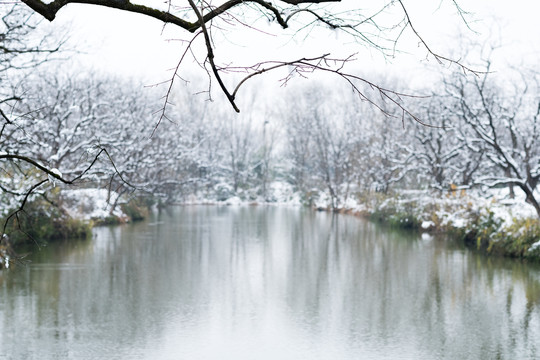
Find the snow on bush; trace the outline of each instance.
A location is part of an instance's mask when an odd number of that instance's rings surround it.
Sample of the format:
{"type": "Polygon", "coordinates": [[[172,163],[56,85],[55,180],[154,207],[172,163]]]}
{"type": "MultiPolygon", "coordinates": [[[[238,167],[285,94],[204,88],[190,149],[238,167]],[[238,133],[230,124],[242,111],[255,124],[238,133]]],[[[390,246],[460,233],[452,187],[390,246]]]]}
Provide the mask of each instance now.
{"type": "Polygon", "coordinates": [[[98,219],[103,219],[112,216],[120,218],[125,218],[126,216],[118,205],[112,210],[112,204],[114,204],[119,195],[113,191],[110,192],[106,189],[68,189],[62,191],[62,195],[65,209],[71,217],[85,220],[98,219]]]}

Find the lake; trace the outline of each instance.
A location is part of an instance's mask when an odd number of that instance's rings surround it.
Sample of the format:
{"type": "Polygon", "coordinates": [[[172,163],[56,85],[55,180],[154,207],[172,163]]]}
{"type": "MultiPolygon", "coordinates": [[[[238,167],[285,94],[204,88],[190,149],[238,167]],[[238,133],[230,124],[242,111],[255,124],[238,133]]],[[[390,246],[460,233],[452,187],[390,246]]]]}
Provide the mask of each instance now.
{"type": "Polygon", "coordinates": [[[94,228],[93,239],[54,244],[40,249],[34,247],[30,265],[0,272],[0,359],[292,359],[540,359],[540,267],[515,260],[486,257],[463,248],[451,240],[395,230],[351,216],[317,212],[299,208],[231,206],[188,206],[157,212],[147,221],[122,226],[94,228]]]}

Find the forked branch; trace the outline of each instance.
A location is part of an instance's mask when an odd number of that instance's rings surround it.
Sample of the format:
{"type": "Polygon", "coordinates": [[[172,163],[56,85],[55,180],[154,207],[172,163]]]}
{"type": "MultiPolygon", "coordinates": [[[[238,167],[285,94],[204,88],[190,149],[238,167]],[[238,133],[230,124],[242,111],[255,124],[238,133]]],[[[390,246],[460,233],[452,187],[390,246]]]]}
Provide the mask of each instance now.
{"type": "MultiPolygon", "coordinates": [[[[312,73],[316,71],[331,73],[338,76],[347,82],[352,88],[355,93],[364,101],[366,101],[375,107],[388,117],[397,117],[382,107],[371,97],[359,87],[359,83],[365,84],[378,93],[383,100],[388,100],[398,108],[402,114],[402,120],[404,115],[408,115],[417,122],[425,126],[434,127],[424,122],[407,108],[402,102],[402,98],[421,98],[426,96],[421,96],[402,93],[395,90],[388,89],[359,76],[344,72],[343,69],[346,63],[354,60],[353,56],[343,59],[339,59],[331,58],[329,53],[313,58],[303,58],[291,61],[270,61],[257,64],[248,69],[253,72],[241,79],[236,86],[232,94],[235,97],[242,85],[255,76],[284,67],[292,67],[287,76],[281,80],[284,85],[296,74],[303,76],[308,73],[312,73]]],[[[238,71],[243,71],[247,68],[237,68],[238,71]]],[[[230,72],[234,68],[228,68],[230,72]]]]}
{"type": "MultiPolygon", "coordinates": [[[[467,72],[478,74],[478,72],[456,60],[441,55],[432,49],[417,30],[402,0],[390,0],[381,5],[380,9],[370,16],[366,16],[358,8],[350,13],[344,12],[334,13],[325,11],[321,4],[342,2],[338,0],[277,0],[273,2],[262,0],[223,0],[214,6],[214,1],[200,0],[187,0],[188,7],[178,2],[178,6],[172,6],[173,0],[169,0],[167,10],[132,3],[128,0],[54,0],[48,3],[41,0],[21,0],[26,4],[49,20],[53,20],[60,9],[69,4],[89,4],[118,9],[151,17],[166,23],[173,24],[192,33],[203,34],[205,43],[205,60],[199,62],[210,76],[210,84],[214,78],[236,113],[240,111],[236,103],[238,88],[246,81],[254,76],[285,66],[290,66],[335,73],[349,82],[359,81],[379,90],[385,99],[390,99],[385,94],[391,94],[390,90],[381,88],[361,77],[347,74],[321,63],[315,64],[317,60],[324,61],[346,62],[350,59],[330,59],[328,55],[311,59],[301,59],[290,62],[263,62],[251,67],[245,67],[244,70],[251,73],[239,83],[232,92],[224,82],[224,74],[229,71],[234,71],[235,67],[228,65],[221,67],[216,63],[215,50],[216,46],[212,41],[211,30],[217,26],[213,20],[228,13],[234,8],[254,7],[259,9],[283,28],[288,28],[289,22],[306,13],[312,20],[300,27],[299,32],[314,24],[322,24],[332,29],[344,31],[369,47],[378,49],[386,56],[388,49],[388,42],[396,44],[404,30],[409,27],[429,54],[441,63],[446,62],[457,65],[467,72]],[[394,6],[401,8],[402,18],[398,23],[385,26],[374,18],[394,6]],[[397,29],[401,30],[394,41],[385,38],[385,34],[390,34],[397,29]],[[371,34],[364,26],[371,26],[377,34],[371,34]],[[261,64],[267,64],[267,67],[262,67],[261,64]]],[[[195,36],[188,45],[175,71],[165,98],[165,104],[158,123],[165,117],[165,110],[174,80],[178,73],[178,69],[186,54],[191,48],[195,36]]],[[[464,11],[457,5],[456,0],[452,0],[465,24],[464,11]]],[[[401,105],[397,107],[408,113],[401,105]]],[[[355,88],[359,95],[364,93],[355,88]]],[[[397,105],[397,101],[392,101],[397,105]]],[[[361,97],[368,100],[365,96],[361,97]]]]}

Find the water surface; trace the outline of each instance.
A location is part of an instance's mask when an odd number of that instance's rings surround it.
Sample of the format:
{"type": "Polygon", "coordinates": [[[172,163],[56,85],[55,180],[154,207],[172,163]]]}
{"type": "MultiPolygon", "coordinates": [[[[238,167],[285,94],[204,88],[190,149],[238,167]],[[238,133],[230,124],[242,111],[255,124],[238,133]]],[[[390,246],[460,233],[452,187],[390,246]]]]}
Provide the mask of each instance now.
{"type": "Polygon", "coordinates": [[[540,359],[540,269],[512,260],[488,258],[435,238],[390,230],[354,217],[320,213],[294,208],[192,206],[155,214],[149,221],[125,226],[97,228],[91,240],[52,245],[34,252],[31,265],[0,273],[0,359],[365,359],[540,359]]]}

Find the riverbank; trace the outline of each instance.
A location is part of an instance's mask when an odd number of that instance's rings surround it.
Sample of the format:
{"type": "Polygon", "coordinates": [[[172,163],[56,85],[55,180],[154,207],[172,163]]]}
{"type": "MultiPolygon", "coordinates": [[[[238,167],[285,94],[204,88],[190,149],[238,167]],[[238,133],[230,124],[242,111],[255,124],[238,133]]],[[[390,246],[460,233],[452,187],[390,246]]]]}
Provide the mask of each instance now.
{"type": "Polygon", "coordinates": [[[330,196],[323,191],[314,191],[307,194],[295,192],[291,185],[277,182],[270,185],[267,198],[251,198],[242,193],[232,193],[220,200],[212,197],[191,195],[182,205],[203,204],[232,205],[249,204],[281,204],[307,206],[319,210],[346,213],[367,218],[394,226],[431,234],[445,233],[457,238],[469,247],[483,252],[489,255],[497,255],[525,259],[532,261],[540,261],[540,223],[533,207],[525,202],[524,198],[518,193],[511,197],[507,188],[502,189],[466,190],[451,189],[447,191],[429,190],[402,190],[384,194],[376,192],[358,193],[350,195],[345,199],[339,199],[337,208],[333,208],[330,196]]]}
{"type": "MultiPolygon", "coordinates": [[[[187,197],[181,204],[186,205],[202,204],[223,205],[258,205],[265,204],[307,206],[320,210],[342,212],[364,217],[393,226],[428,233],[446,233],[456,237],[470,247],[490,255],[499,255],[536,261],[540,261],[540,223],[533,208],[517,195],[512,199],[505,189],[480,191],[464,191],[452,190],[447,192],[426,190],[410,191],[398,191],[386,194],[374,192],[352,195],[340,201],[338,209],[333,209],[327,195],[320,191],[308,195],[298,193],[288,184],[278,182],[271,184],[267,198],[253,198],[241,193],[233,193],[223,199],[201,194],[187,197]]],[[[19,222],[12,222],[11,227],[10,243],[14,245],[31,242],[46,243],[60,239],[89,237],[93,226],[120,224],[144,219],[150,211],[151,203],[141,198],[121,198],[118,194],[102,189],[82,189],[72,190],[64,189],[55,206],[49,201],[36,201],[31,203],[20,223],[27,231],[17,231],[19,222]]]]}
{"type": "Polygon", "coordinates": [[[348,199],[340,210],[341,212],[350,213],[386,223],[392,226],[417,230],[424,233],[446,233],[456,237],[470,247],[490,255],[498,255],[536,261],[540,261],[540,222],[533,208],[517,195],[513,199],[503,188],[502,190],[474,191],[402,191],[386,195],[378,194],[368,194],[348,199]]]}
{"type": "MultiPolygon", "coordinates": [[[[82,239],[90,237],[94,226],[105,225],[114,225],[141,220],[148,216],[151,204],[141,197],[122,197],[116,193],[102,189],[64,189],[51,194],[47,197],[37,197],[32,199],[25,204],[24,210],[17,212],[13,209],[4,213],[2,223],[6,225],[4,229],[5,234],[0,246],[0,259],[6,255],[12,254],[11,258],[15,257],[19,249],[31,244],[41,246],[52,242],[70,239],[82,239]]],[[[3,264],[0,260],[0,269],[3,264]]]]}
{"type": "Polygon", "coordinates": [[[376,192],[358,193],[350,195],[345,199],[339,199],[338,206],[334,208],[330,196],[323,191],[314,191],[308,194],[302,194],[294,191],[290,185],[281,183],[273,183],[270,187],[270,202],[260,199],[249,199],[241,194],[232,194],[226,199],[218,201],[202,196],[192,196],[182,204],[217,204],[226,205],[249,204],[291,204],[307,206],[324,211],[335,211],[364,217],[397,227],[410,229],[430,234],[445,233],[457,238],[469,247],[483,252],[489,255],[497,255],[525,259],[532,261],[540,261],[540,222],[533,207],[517,192],[512,198],[507,188],[499,189],[486,189],[464,190],[452,189],[448,191],[428,190],[402,190],[384,194],[376,192]]]}

